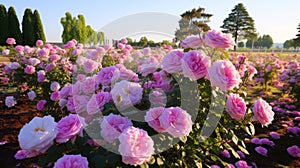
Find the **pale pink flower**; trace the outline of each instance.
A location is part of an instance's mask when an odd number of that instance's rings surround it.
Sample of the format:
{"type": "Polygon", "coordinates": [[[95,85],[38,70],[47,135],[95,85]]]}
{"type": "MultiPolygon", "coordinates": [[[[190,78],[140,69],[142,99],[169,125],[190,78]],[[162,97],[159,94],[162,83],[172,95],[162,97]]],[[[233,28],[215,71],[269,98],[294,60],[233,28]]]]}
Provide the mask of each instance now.
{"type": "Polygon", "coordinates": [[[100,72],[99,71],[96,78],[97,80],[97,82],[103,85],[108,85],[113,82],[115,82],[119,77],[119,73],[120,75],[119,69],[114,66],[109,66],[111,67],[106,67],[101,69],[100,72]]]}
{"type": "Polygon", "coordinates": [[[87,158],[80,155],[81,154],[75,155],[66,155],[65,153],[65,155],[57,160],[54,165],[54,168],[88,168],[88,162],[87,158]]]}
{"type": "Polygon", "coordinates": [[[300,157],[300,149],[297,145],[293,145],[293,146],[287,148],[287,152],[288,152],[290,156],[295,157],[300,157]]]}
{"type": "Polygon", "coordinates": [[[3,50],[2,51],[2,55],[5,56],[9,55],[10,51],[11,50],[5,49],[3,50]]]}
{"type": "Polygon", "coordinates": [[[255,147],[255,151],[260,154],[264,156],[268,156],[267,155],[268,150],[266,148],[259,146],[257,147],[255,147]]]}
{"type": "Polygon", "coordinates": [[[90,59],[88,59],[84,62],[83,67],[84,71],[87,73],[91,73],[97,69],[99,65],[98,63],[90,59]]]}
{"type": "Polygon", "coordinates": [[[154,57],[149,57],[151,58],[146,59],[143,64],[142,64],[138,67],[138,71],[141,75],[142,73],[142,76],[146,76],[150,74],[155,72],[160,66],[160,64],[158,60],[154,57]]]}
{"type": "Polygon", "coordinates": [[[38,65],[41,61],[39,59],[35,58],[31,58],[29,59],[30,65],[34,66],[38,65]]]}
{"type": "Polygon", "coordinates": [[[253,120],[255,121],[259,121],[263,126],[267,126],[268,125],[273,121],[274,117],[274,112],[272,111],[272,107],[264,100],[260,98],[255,103],[254,101],[253,108],[253,114],[254,112],[253,120]]]}
{"type": "Polygon", "coordinates": [[[5,105],[9,108],[15,106],[17,103],[14,98],[13,96],[7,96],[5,100],[5,105]]]}
{"type": "Polygon", "coordinates": [[[132,82],[127,82],[129,81],[122,80],[114,85],[111,91],[112,98],[115,104],[118,108],[123,109],[130,107],[137,104],[141,102],[143,93],[143,89],[140,84],[132,82]]]}
{"type": "Polygon", "coordinates": [[[41,48],[43,49],[39,49],[37,53],[38,53],[38,56],[43,57],[49,58],[48,57],[50,53],[50,50],[46,48],[41,48]]]}
{"type": "Polygon", "coordinates": [[[148,136],[147,132],[141,129],[131,126],[122,132],[122,133],[119,137],[120,144],[118,150],[122,156],[122,161],[126,164],[128,164],[136,166],[144,163],[150,160],[151,157],[154,152],[154,143],[150,136],[148,136]]]}
{"type": "Polygon", "coordinates": [[[36,156],[40,153],[34,151],[20,150],[18,150],[14,157],[15,159],[20,160],[27,158],[31,158],[36,156]]]}
{"type": "Polygon", "coordinates": [[[105,140],[109,142],[112,142],[119,137],[120,134],[127,128],[133,125],[131,121],[131,120],[126,117],[122,117],[121,115],[116,115],[111,113],[110,115],[106,116],[105,115],[101,124],[101,135],[104,139],[105,140]]]}
{"type": "Polygon", "coordinates": [[[59,95],[61,99],[65,99],[66,98],[71,94],[72,90],[72,86],[68,85],[65,86],[60,90],[59,95]]]}
{"type": "Polygon", "coordinates": [[[128,42],[126,38],[122,38],[121,41],[122,44],[127,44],[127,42],[128,42]]]}
{"type": "Polygon", "coordinates": [[[195,50],[184,53],[184,55],[181,61],[182,61],[182,68],[184,76],[189,78],[193,80],[197,80],[206,76],[208,68],[209,68],[210,64],[210,58],[208,57],[200,50],[194,51],[195,50]]]}
{"type": "Polygon", "coordinates": [[[163,70],[167,71],[169,73],[178,73],[182,71],[182,65],[181,60],[184,54],[183,51],[179,50],[173,50],[162,59],[162,66],[163,70]]]}
{"type": "Polygon", "coordinates": [[[81,114],[79,113],[86,112],[86,107],[89,100],[89,96],[84,96],[74,95],[73,97],[73,101],[76,113],[81,114]]]}
{"type": "Polygon", "coordinates": [[[54,62],[55,61],[59,61],[61,58],[61,56],[57,54],[52,55],[50,56],[49,61],[54,62]]]}
{"type": "Polygon", "coordinates": [[[27,93],[28,97],[29,100],[33,101],[37,96],[35,92],[36,91],[31,91],[27,93]]]}
{"type": "Polygon", "coordinates": [[[239,87],[239,85],[241,82],[240,76],[239,73],[231,62],[227,60],[219,60],[215,62],[214,62],[212,66],[208,69],[208,73],[211,84],[211,85],[219,87],[221,90],[226,91],[233,89],[235,87],[239,87]]]}
{"type": "Polygon", "coordinates": [[[58,133],[56,138],[56,142],[60,143],[64,143],[70,140],[73,142],[75,141],[77,135],[82,136],[83,136],[83,128],[85,124],[83,123],[83,119],[79,119],[81,118],[79,115],[75,114],[69,114],[69,115],[64,117],[57,123],[57,127],[58,133]]]}
{"type": "Polygon", "coordinates": [[[43,41],[41,40],[37,40],[36,42],[36,46],[41,47],[39,46],[43,46],[43,41]]]}
{"type": "Polygon", "coordinates": [[[39,110],[40,111],[44,109],[45,105],[47,102],[46,100],[40,100],[37,104],[36,106],[38,111],[39,110]]]}
{"type": "Polygon", "coordinates": [[[231,34],[225,34],[219,31],[213,30],[209,30],[206,35],[204,40],[205,44],[213,48],[228,49],[232,49],[234,47],[235,43],[233,39],[231,34]]]}
{"type": "Polygon", "coordinates": [[[125,48],[125,45],[122,43],[118,43],[117,45],[118,49],[122,49],[121,50],[125,48]]]}
{"type": "Polygon", "coordinates": [[[83,93],[85,94],[89,94],[94,92],[98,89],[98,85],[97,85],[94,77],[89,77],[85,79],[82,83],[81,88],[83,93]]]}
{"type": "Polygon", "coordinates": [[[50,89],[53,91],[58,91],[60,88],[60,84],[57,82],[52,82],[50,86],[50,89]]]}
{"type": "Polygon", "coordinates": [[[68,97],[67,103],[66,107],[67,105],[67,110],[72,113],[76,112],[75,111],[75,107],[74,104],[73,97],[68,97]]]}
{"type": "Polygon", "coordinates": [[[43,82],[45,79],[45,74],[46,74],[44,70],[39,70],[37,73],[37,81],[39,82],[43,82]]]}
{"type": "Polygon", "coordinates": [[[30,65],[27,65],[25,69],[24,70],[25,73],[28,74],[33,74],[35,71],[35,67],[30,65]]]}
{"type": "Polygon", "coordinates": [[[52,70],[56,67],[56,64],[52,62],[52,63],[46,65],[45,70],[46,72],[50,72],[52,70]]]}
{"type": "Polygon", "coordinates": [[[143,54],[146,55],[150,55],[151,52],[151,48],[149,47],[147,47],[143,49],[143,54]]]}
{"type": "Polygon", "coordinates": [[[232,118],[236,120],[239,120],[243,118],[246,112],[246,103],[245,103],[243,98],[242,98],[237,94],[230,93],[227,97],[226,105],[226,109],[228,113],[231,117],[232,118]]]}
{"type": "Polygon", "coordinates": [[[40,153],[45,153],[48,148],[54,144],[54,140],[58,132],[57,129],[57,123],[55,122],[53,117],[49,116],[45,116],[43,117],[34,117],[30,122],[26,124],[22,127],[18,136],[18,139],[21,149],[29,151],[34,151],[40,153]]]}
{"type": "Polygon", "coordinates": [[[160,132],[165,132],[167,128],[166,128],[162,126],[160,121],[159,119],[163,112],[164,112],[165,108],[163,107],[154,107],[156,108],[152,108],[148,111],[147,112],[145,116],[145,120],[151,128],[152,127],[155,131],[160,132]]]}
{"type": "Polygon", "coordinates": [[[149,100],[151,104],[152,107],[159,106],[165,106],[166,104],[166,98],[167,100],[165,93],[162,89],[155,89],[154,91],[150,92],[149,96],[149,100]]]}
{"type": "Polygon", "coordinates": [[[167,109],[165,109],[165,110],[159,118],[160,123],[162,127],[166,129],[166,131],[174,137],[178,137],[185,136],[189,135],[189,134],[192,130],[192,126],[193,124],[191,119],[191,115],[189,114],[184,110],[178,107],[171,107],[167,109]]]}
{"type": "Polygon", "coordinates": [[[21,45],[17,45],[15,48],[18,53],[20,53],[24,51],[24,47],[21,45]]]}
{"type": "Polygon", "coordinates": [[[12,45],[16,44],[16,42],[14,38],[7,38],[6,43],[10,45],[12,45]]]}
{"type": "Polygon", "coordinates": [[[183,48],[191,48],[195,49],[201,47],[203,43],[200,37],[198,36],[191,36],[189,37],[188,37],[181,42],[180,45],[183,48]]]}
{"type": "Polygon", "coordinates": [[[119,75],[118,79],[121,80],[126,80],[136,82],[138,82],[139,79],[137,74],[131,70],[126,68],[125,66],[121,64],[116,64],[118,65],[114,65],[119,69],[119,75]]]}
{"type": "Polygon", "coordinates": [[[111,99],[110,93],[106,92],[99,92],[96,94],[94,94],[88,102],[87,105],[87,112],[90,116],[91,115],[98,113],[103,110],[105,104],[109,102],[111,99]]]}

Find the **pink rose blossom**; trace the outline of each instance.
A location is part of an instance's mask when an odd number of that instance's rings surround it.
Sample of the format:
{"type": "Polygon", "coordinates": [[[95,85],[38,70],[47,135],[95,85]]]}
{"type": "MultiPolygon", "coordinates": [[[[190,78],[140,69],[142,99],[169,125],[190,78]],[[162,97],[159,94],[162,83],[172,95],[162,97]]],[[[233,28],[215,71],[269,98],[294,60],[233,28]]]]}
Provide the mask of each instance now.
{"type": "Polygon", "coordinates": [[[57,82],[52,82],[50,86],[50,89],[53,91],[58,91],[60,88],[60,84],[57,82]]]}
{"type": "Polygon", "coordinates": [[[226,91],[233,89],[234,87],[238,87],[241,82],[240,76],[239,73],[231,62],[227,60],[219,60],[215,62],[214,62],[212,66],[208,69],[208,73],[211,84],[211,85],[219,87],[221,90],[226,91]]]}
{"type": "Polygon", "coordinates": [[[39,59],[35,58],[31,58],[29,59],[30,65],[35,66],[39,64],[40,64],[41,61],[39,59]]]}
{"type": "Polygon", "coordinates": [[[2,51],[2,55],[5,56],[9,55],[10,51],[11,50],[5,49],[3,50],[2,51]]]}
{"type": "Polygon", "coordinates": [[[31,91],[27,93],[28,97],[29,100],[33,101],[36,97],[37,96],[35,92],[33,91],[31,91]]]}
{"type": "Polygon", "coordinates": [[[152,108],[148,111],[147,112],[145,116],[145,120],[151,128],[152,127],[155,131],[160,132],[165,132],[167,128],[166,128],[162,126],[160,121],[159,119],[164,111],[166,109],[163,107],[154,107],[156,108],[152,108]]]}
{"type": "Polygon", "coordinates": [[[6,43],[10,45],[12,45],[16,44],[16,42],[14,38],[7,38],[6,43]]]}
{"type": "Polygon", "coordinates": [[[250,168],[252,167],[248,165],[246,161],[242,160],[241,160],[237,162],[236,161],[235,166],[238,168],[250,168]]]}
{"type": "Polygon", "coordinates": [[[144,163],[150,160],[151,157],[154,152],[154,143],[152,139],[148,136],[147,132],[141,129],[131,126],[122,132],[122,133],[119,137],[120,144],[118,150],[122,156],[122,161],[126,164],[128,164],[136,166],[144,163]]]}
{"type": "Polygon", "coordinates": [[[101,124],[101,135],[104,139],[105,140],[109,142],[112,142],[119,137],[120,134],[127,128],[133,125],[131,121],[131,120],[126,117],[122,117],[121,115],[116,115],[111,113],[110,115],[106,116],[105,115],[101,124]]]}
{"type": "Polygon", "coordinates": [[[144,76],[144,77],[150,74],[155,72],[160,66],[160,64],[158,60],[154,57],[151,57],[147,59],[138,67],[138,72],[144,76]]]}
{"type": "Polygon", "coordinates": [[[35,71],[35,67],[30,65],[27,65],[25,69],[24,70],[25,73],[28,74],[33,74],[35,71]]]}
{"type": "Polygon", "coordinates": [[[188,136],[192,129],[192,122],[190,114],[178,107],[171,107],[165,110],[159,118],[160,123],[163,128],[166,128],[166,132],[167,132],[173,136],[175,137],[188,136]]]}
{"type": "Polygon", "coordinates": [[[290,156],[295,157],[300,157],[300,149],[297,145],[293,145],[293,146],[287,148],[287,152],[288,152],[290,156]]]}
{"type": "Polygon", "coordinates": [[[140,81],[139,80],[138,75],[134,72],[132,70],[128,69],[123,65],[121,64],[117,64],[116,66],[119,70],[119,80],[126,80],[136,82],[140,81]]]}
{"type": "Polygon", "coordinates": [[[246,104],[242,98],[237,94],[230,93],[227,97],[226,105],[226,109],[228,113],[231,117],[232,118],[236,120],[239,120],[243,118],[246,112],[246,104]]]}
{"type": "Polygon", "coordinates": [[[280,139],[280,135],[276,132],[270,132],[269,135],[274,139],[280,139]]]}
{"type": "Polygon", "coordinates": [[[46,100],[41,100],[37,103],[36,108],[37,106],[37,110],[42,111],[44,109],[45,105],[47,102],[46,100]]]}
{"type": "Polygon", "coordinates": [[[88,101],[87,106],[87,112],[90,116],[91,115],[95,114],[103,110],[105,104],[109,102],[111,99],[111,97],[109,93],[107,92],[98,92],[98,93],[93,95],[91,99],[88,101]]]}
{"type": "Polygon", "coordinates": [[[38,53],[38,56],[48,58],[49,54],[50,54],[50,50],[46,48],[41,48],[43,49],[39,49],[37,53],[38,53]]]}
{"type": "Polygon", "coordinates": [[[80,120],[80,116],[76,114],[69,114],[68,116],[64,117],[57,123],[57,127],[58,133],[56,138],[56,142],[60,143],[64,143],[70,140],[71,139],[74,144],[74,142],[75,140],[77,135],[82,136],[83,136],[83,127],[84,125],[83,120],[80,120]]]}
{"type": "Polygon", "coordinates": [[[213,30],[209,30],[206,35],[204,40],[205,44],[213,48],[228,49],[233,49],[233,48],[235,44],[234,40],[232,39],[232,35],[230,34],[225,34],[219,31],[213,30]]]}
{"type": "Polygon", "coordinates": [[[210,64],[210,58],[208,57],[200,50],[194,51],[195,50],[185,53],[182,59],[182,68],[184,76],[189,78],[193,80],[197,80],[206,76],[208,68],[209,68],[210,64]]]}
{"type": "Polygon", "coordinates": [[[159,106],[165,106],[166,104],[166,98],[167,100],[165,93],[162,89],[155,89],[154,91],[150,92],[149,96],[149,100],[151,104],[152,107],[159,106]]]}
{"type": "Polygon", "coordinates": [[[43,41],[41,40],[37,40],[36,42],[36,46],[41,47],[39,46],[43,46],[43,41]]]}
{"type": "Polygon", "coordinates": [[[257,147],[255,147],[255,151],[260,154],[264,156],[268,156],[267,155],[268,150],[266,148],[259,146],[257,147]]]}
{"type": "Polygon", "coordinates": [[[84,96],[74,95],[73,97],[73,101],[76,113],[81,114],[79,113],[86,112],[86,107],[89,100],[89,96],[84,96]]]}
{"type": "Polygon", "coordinates": [[[52,101],[57,101],[61,98],[59,96],[59,91],[54,91],[56,92],[51,93],[50,98],[52,101]]]}
{"type": "Polygon", "coordinates": [[[15,106],[17,103],[14,98],[13,96],[7,96],[5,100],[5,105],[9,108],[15,106]]]}
{"type": "Polygon", "coordinates": [[[149,47],[147,47],[143,49],[143,54],[146,55],[150,55],[151,52],[151,48],[149,47]]]}
{"type": "Polygon", "coordinates": [[[72,113],[75,113],[75,108],[74,104],[73,97],[68,97],[67,104],[67,110],[72,113]]]}
{"type": "Polygon", "coordinates": [[[59,95],[60,93],[59,97],[63,99],[67,98],[70,94],[72,91],[72,86],[67,85],[65,86],[60,90],[59,95]]]}
{"type": "Polygon", "coordinates": [[[264,100],[260,98],[255,103],[254,101],[253,108],[253,114],[254,112],[253,120],[255,121],[259,121],[263,126],[267,126],[268,125],[273,121],[274,117],[274,112],[272,111],[272,107],[264,100]]]}
{"type": "Polygon", "coordinates": [[[56,67],[56,64],[52,62],[52,63],[46,65],[45,70],[46,72],[50,72],[52,70],[56,67]]]}
{"type": "Polygon", "coordinates": [[[200,37],[198,36],[191,36],[189,37],[188,37],[181,42],[180,45],[183,48],[191,48],[195,49],[201,47],[203,43],[200,37]]]}
{"type": "Polygon", "coordinates": [[[37,73],[37,79],[38,77],[37,81],[39,82],[43,82],[45,79],[45,74],[46,74],[44,70],[39,70],[37,73]]]}
{"type": "Polygon", "coordinates": [[[54,168],[88,168],[88,162],[87,158],[82,156],[79,154],[77,155],[65,155],[56,161],[54,165],[54,168]]]}
{"type": "Polygon", "coordinates": [[[127,42],[128,42],[126,38],[122,38],[121,41],[122,44],[127,44],[127,42]]]}
{"type": "Polygon", "coordinates": [[[84,62],[83,67],[84,71],[87,73],[91,73],[97,69],[99,65],[98,63],[90,59],[88,59],[84,62]]]}
{"type": "Polygon", "coordinates": [[[115,82],[119,77],[119,73],[120,75],[119,69],[114,66],[109,66],[111,67],[106,67],[101,69],[98,73],[96,78],[98,83],[101,83],[103,85],[108,85],[113,82],[115,82]]]}
{"type": "Polygon", "coordinates": [[[224,149],[226,150],[221,151],[220,153],[223,157],[227,158],[231,158],[231,156],[228,150],[224,149]]]}
{"type": "Polygon", "coordinates": [[[98,85],[96,83],[95,78],[91,77],[89,77],[85,79],[82,83],[81,88],[84,94],[89,94],[94,92],[98,89],[98,85]]]}
{"type": "Polygon", "coordinates": [[[54,62],[55,61],[59,61],[61,58],[61,56],[57,54],[52,55],[50,56],[49,61],[54,62]]]}
{"type": "Polygon", "coordinates": [[[117,45],[118,49],[122,49],[121,50],[125,48],[125,45],[121,43],[118,43],[117,45]]]}
{"type": "Polygon", "coordinates": [[[36,156],[40,153],[33,151],[29,151],[31,150],[27,151],[29,150],[18,150],[14,157],[15,159],[20,160],[27,158],[31,158],[36,156]]]}
{"type": "Polygon", "coordinates": [[[20,53],[24,51],[24,47],[20,45],[18,45],[14,48],[16,49],[18,53],[20,53]]]}
{"type": "Polygon", "coordinates": [[[169,73],[178,73],[182,71],[182,65],[181,60],[184,54],[183,51],[179,50],[173,50],[162,59],[162,66],[163,70],[167,71],[169,73]]]}

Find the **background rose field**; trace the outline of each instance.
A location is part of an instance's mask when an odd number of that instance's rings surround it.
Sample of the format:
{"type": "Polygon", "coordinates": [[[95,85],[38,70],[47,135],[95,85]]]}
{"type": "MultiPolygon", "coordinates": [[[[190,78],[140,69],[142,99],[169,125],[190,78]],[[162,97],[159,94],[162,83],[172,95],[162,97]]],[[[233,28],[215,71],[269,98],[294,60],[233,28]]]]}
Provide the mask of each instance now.
{"type": "MultiPolygon", "coordinates": [[[[122,38],[116,49],[108,45],[87,51],[75,40],[70,41],[61,48],[38,41],[35,47],[22,46],[10,47],[2,53],[11,62],[2,64],[3,72],[2,81],[7,83],[8,87],[17,89],[13,94],[2,96],[2,102],[8,109],[18,107],[19,100],[26,99],[35,105],[36,110],[40,111],[39,117],[34,117],[19,130],[18,139],[20,148],[14,155],[19,167],[31,162],[43,167],[62,167],[69,165],[84,167],[148,166],[152,167],[224,167],[258,166],[250,155],[257,155],[262,158],[267,157],[276,149],[276,142],[287,136],[297,139],[298,133],[298,117],[297,104],[299,96],[297,91],[299,84],[299,65],[297,55],[290,55],[291,59],[283,60],[276,54],[265,56],[254,56],[250,53],[227,53],[227,49],[233,47],[234,43],[230,35],[213,30],[202,36],[191,36],[181,42],[183,48],[174,49],[164,46],[155,49],[147,48],[136,50],[122,38]],[[196,88],[182,89],[183,82],[195,84],[196,88]],[[283,122],[272,133],[272,122],[283,122]],[[208,129],[203,133],[202,129],[214,126],[210,135],[208,129]],[[263,133],[262,137],[255,137],[257,129],[263,133]],[[206,119],[207,117],[220,120],[216,123],[206,119]],[[253,147],[253,154],[248,151],[247,146],[253,147]],[[193,96],[182,98],[185,92],[193,96]],[[290,121],[277,119],[286,116],[290,121]],[[216,111],[216,106],[221,106],[222,111],[216,111]],[[280,129],[286,132],[276,132],[280,129]]],[[[295,142],[287,146],[283,153],[291,159],[299,157],[299,148],[295,142]]],[[[11,44],[12,39],[6,41],[11,44]]]]}

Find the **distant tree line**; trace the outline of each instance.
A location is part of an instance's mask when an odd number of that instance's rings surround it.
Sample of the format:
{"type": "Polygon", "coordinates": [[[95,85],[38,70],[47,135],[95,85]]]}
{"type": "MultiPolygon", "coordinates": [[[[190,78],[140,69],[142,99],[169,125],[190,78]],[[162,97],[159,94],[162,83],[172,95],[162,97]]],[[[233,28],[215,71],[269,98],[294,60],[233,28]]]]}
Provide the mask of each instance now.
{"type": "Polygon", "coordinates": [[[296,35],[296,37],[285,41],[283,45],[283,47],[287,49],[291,48],[295,48],[293,49],[295,50],[300,47],[300,22],[297,28],[298,32],[296,35]]]}
{"type": "Polygon", "coordinates": [[[104,44],[104,33],[102,32],[97,32],[93,30],[91,26],[86,24],[84,16],[80,14],[76,17],[72,17],[72,13],[67,12],[64,17],[61,18],[61,23],[63,27],[62,39],[63,43],[67,43],[69,41],[73,39],[75,39],[80,43],[92,45],[104,44]]]}
{"type": "Polygon", "coordinates": [[[139,41],[134,41],[130,38],[126,38],[129,45],[130,44],[131,46],[140,47],[151,47],[162,46],[164,44],[168,46],[175,46],[175,43],[171,42],[167,40],[164,40],[160,42],[154,42],[153,40],[149,40],[145,37],[141,37],[139,41]]]}
{"type": "Polygon", "coordinates": [[[3,4],[0,4],[0,45],[7,45],[6,43],[6,39],[9,38],[13,38],[16,40],[16,44],[19,44],[33,46],[38,39],[43,41],[46,42],[46,38],[44,32],[42,22],[38,11],[36,10],[35,9],[33,13],[31,9],[25,9],[22,22],[22,33],[20,29],[20,24],[18,19],[14,8],[13,7],[9,7],[8,12],[3,4]]]}

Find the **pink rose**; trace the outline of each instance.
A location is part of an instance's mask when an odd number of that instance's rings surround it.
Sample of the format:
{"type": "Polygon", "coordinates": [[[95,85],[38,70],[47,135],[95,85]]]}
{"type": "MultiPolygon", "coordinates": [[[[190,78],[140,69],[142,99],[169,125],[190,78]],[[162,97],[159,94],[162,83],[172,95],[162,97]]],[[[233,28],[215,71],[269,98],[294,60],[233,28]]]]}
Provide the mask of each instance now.
{"type": "Polygon", "coordinates": [[[67,116],[62,118],[57,124],[58,133],[56,138],[56,142],[60,143],[64,143],[70,140],[71,139],[74,144],[74,142],[75,140],[77,135],[83,136],[83,129],[84,123],[81,122],[83,122],[77,114],[70,114],[67,116]]]}
{"type": "Polygon", "coordinates": [[[147,47],[143,49],[143,54],[146,55],[150,55],[151,52],[151,48],[149,47],[147,47]]]}
{"type": "Polygon", "coordinates": [[[46,65],[45,70],[46,72],[50,72],[52,70],[56,67],[56,64],[52,62],[52,63],[46,65]]]}
{"type": "Polygon", "coordinates": [[[86,112],[86,108],[89,98],[88,96],[84,96],[74,95],[73,97],[73,101],[76,113],[80,113],[79,114],[83,112],[86,112]]]}
{"type": "Polygon", "coordinates": [[[179,50],[173,50],[162,59],[162,66],[163,70],[167,71],[169,73],[178,73],[182,71],[182,65],[181,60],[183,56],[183,51],[179,50]]]}
{"type": "Polygon", "coordinates": [[[241,160],[237,162],[236,161],[235,166],[238,168],[252,168],[252,167],[248,165],[246,161],[242,160],[241,160]]]}
{"type": "Polygon", "coordinates": [[[156,89],[150,93],[149,96],[149,100],[151,104],[151,106],[155,107],[156,105],[156,107],[159,106],[165,106],[166,104],[166,99],[167,99],[165,94],[163,90],[161,89],[156,89]]]}
{"type": "Polygon", "coordinates": [[[65,155],[56,161],[54,165],[54,168],[71,168],[75,167],[82,168],[88,168],[88,161],[86,157],[82,157],[79,153],[78,155],[65,155]]]}
{"type": "Polygon", "coordinates": [[[68,97],[67,104],[67,110],[72,113],[75,113],[75,108],[74,104],[73,97],[68,97]]]}
{"type": "Polygon", "coordinates": [[[35,67],[30,65],[27,65],[25,69],[24,70],[25,73],[28,74],[33,74],[35,71],[35,67]]]}
{"type": "Polygon", "coordinates": [[[47,101],[45,100],[40,100],[37,104],[36,108],[37,106],[37,110],[41,111],[42,110],[43,110],[47,101]]]}
{"type": "Polygon", "coordinates": [[[119,137],[120,134],[127,128],[133,125],[131,121],[131,120],[126,117],[122,117],[121,115],[116,115],[111,113],[110,115],[106,116],[105,115],[101,124],[101,135],[104,139],[105,140],[109,142],[112,142],[119,137]]]}
{"type": "Polygon", "coordinates": [[[149,57],[151,58],[146,59],[143,64],[138,67],[138,72],[144,76],[144,77],[150,74],[155,72],[159,67],[160,69],[160,64],[158,60],[154,57],[149,57]]]}
{"type": "Polygon", "coordinates": [[[53,91],[58,91],[60,88],[60,84],[57,82],[52,82],[50,86],[50,89],[53,91]]]}
{"type": "Polygon", "coordinates": [[[24,51],[24,47],[20,45],[18,45],[14,48],[16,49],[18,53],[20,53],[24,51]]]}
{"type": "Polygon", "coordinates": [[[84,62],[83,67],[84,71],[87,73],[91,73],[98,68],[99,64],[96,62],[90,59],[88,59],[84,62]]]}
{"type": "Polygon", "coordinates": [[[122,80],[114,85],[111,91],[112,98],[116,106],[120,109],[125,109],[132,106],[137,104],[141,102],[143,93],[143,89],[140,84],[132,82],[127,82],[129,81],[122,80]]]}
{"type": "Polygon", "coordinates": [[[127,42],[128,42],[126,38],[122,38],[121,41],[122,44],[127,44],[127,42]]]}
{"type": "Polygon", "coordinates": [[[231,158],[231,156],[228,150],[224,149],[226,150],[221,151],[220,153],[223,157],[227,158],[231,158]]]}
{"type": "Polygon", "coordinates": [[[89,77],[85,79],[82,83],[81,88],[84,94],[89,94],[94,92],[96,92],[94,91],[98,89],[98,85],[96,83],[95,78],[91,77],[89,77]]]}
{"type": "Polygon", "coordinates": [[[289,154],[290,155],[293,157],[300,157],[300,149],[297,145],[293,145],[293,146],[287,148],[287,151],[289,154]]]}
{"type": "Polygon", "coordinates": [[[25,150],[18,150],[14,157],[15,159],[20,160],[27,158],[31,158],[37,156],[39,153],[35,151],[25,150]]]}
{"type": "Polygon", "coordinates": [[[201,47],[203,43],[200,37],[198,36],[191,36],[189,37],[188,37],[181,42],[180,45],[183,48],[191,48],[195,49],[201,47]]]}
{"type": "Polygon", "coordinates": [[[154,152],[154,143],[152,139],[148,136],[147,132],[141,129],[131,126],[124,130],[123,132],[119,137],[120,144],[118,150],[122,156],[122,161],[126,164],[128,164],[136,166],[146,162],[150,160],[151,157],[154,152]]]}
{"type": "Polygon", "coordinates": [[[210,58],[208,57],[200,50],[194,51],[195,50],[185,53],[182,59],[182,68],[184,76],[189,78],[193,80],[197,80],[206,76],[207,72],[208,67],[209,69],[210,63],[210,58]]]}
{"type": "Polygon", "coordinates": [[[39,49],[37,53],[38,53],[38,56],[48,58],[50,51],[50,50],[46,48],[41,48],[43,49],[39,49]]]}
{"type": "Polygon", "coordinates": [[[35,58],[30,58],[29,61],[32,66],[34,66],[38,65],[41,61],[39,59],[35,58]]]}
{"type": "Polygon", "coordinates": [[[268,125],[273,121],[274,117],[274,112],[272,111],[272,107],[264,100],[260,98],[255,103],[254,101],[253,108],[253,114],[254,112],[253,120],[255,121],[259,121],[263,126],[267,126],[268,125]]]}
{"type": "Polygon", "coordinates": [[[16,44],[16,42],[14,38],[7,38],[6,43],[10,45],[12,45],[16,44]]]}
{"type": "Polygon", "coordinates": [[[231,62],[227,60],[219,60],[215,62],[214,62],[212,66],[208,69],[208,73],[211,84],[211,85],[219,87],[221,90],[226,91],[233,89],[234,87],[238,87],[241,81],[239,73],[231,62]]]}
{"type": "Polygon", "coordinates": [[[147,112],[145,116],[145,120],[151,128],[152,127],[155,131],[160,132],[165,132],[167,128],[166,128],[162,126],[159,118],[160,118],[165,109],[164,107],[155,107],[157,108],[152,108],[148,111],[147,112]]]}
{"type": "Polygon", "coordinates": [[[2,55],[5,56],[9,55],[10,51],[11,50],[5,49],[3,50],[2,51],[2,55]]]}
{"type": "Polygon", "coordinates": [[[257,147],[255,147],[255,151],[260,154],[264,156],[268,156],[267,155],[268,150],[266,148],[259,146],[257,147]]]}
{"type": "Polygon", "coordinates": [[[43,46],[43,41],[41,40],[37,40],[36,43],[37,48],[38,47],[43,46]]]}
{"type": "Polygon", "coordinates": [[[122,49],[121,50],[125,48],[125,45],[122,43],[118,43],[117,45],[118,49],[122,49]]]}
{"type": "Polygon", "coordinates": [[[274,139],[280,139],[280,135],[276,132],[273,131],[268,134],[274,139]]]}
{"type": "Polygon", "coordinates": [[[226,105],[226,109],[228,113],[231,117],[232,118],[236,120],[239,120],[243,118],[246,112],[246,103],[245,103],[243,98],[242,98],[237,94],[230,93],[227,97],[226,105]]]}
{"type": "Polygon", "coordinates": [[[159,118],[160,123],[162,127],[166,129],[166,131],[174,137],[178,137],[185,136],[189,135],[189,134],[192,130],[192,125],[193,125],[190,114],[178,107],[171,107],[165,110],[159,118]]]}
{"type": "Polygon", "coordinates": [[[225,34],[219,31],[213,30],[209,30],[206,35],[204,40],[205,44],[213,48],[228,49],[232,49],[234,47],[235,43],[233,39],[231,34],[225,34]]]}
{"type": "Polygon", "coordinates": [[[60,60],[61,58],[61,56],[56,54],[52,55],[51,55],[49,59],[49,61],[53,62],[56,61],[60,60]]]}
{"type": "Polygon", "coordinates": [[[38,77],[37,81],[39,82],[43,82],[45,79],[45,71],[43,70],[39,70],[37,73],[37,79],[38,77]]]}
{"type": "Polygon", "coordinates": [[[116,66],[119,70],[120,74],[119,72],[119,80],[126,80],[136,82],[138,82],[139,79],[137,74],[131,70],[126,68],[125,66],[121,64],[117,64],[116,66]]]}
{"type": "Polygon", "coordinates": [[[118,78],[120,73],[118,69],[114,66],[109,66],[111,67],[106,67],[101,69],[98,73],[96,78],[98,83],[100,83],[105,86],[110,84],[111,82],[115,82],[118,78]]]}
{"type": "Polygon", "coordinates": [[[87,104],[87,113],[91,115],[94,114],[95,114],[103,110],[105,104],[109,102],[111,99],[110,93],[106,92],[99,92],[96,94],[94,94],[87,104]]]}
{"type": "Polygon", "coordinates": [[[9,108],[15,106],[17,103],[14,98],[13,96],[7,96],[5,100],[5,105],[9,108]]]}
{"type": "Polygon", "coordinates": [[[56,101],[60,99],[59,95],[59,91],[54,91],[56,92],[51,93],[50,98],[52,101],[56,101]]]}
{"type": "Polygon", "coordinates": [[[31,101],[35,99],[37,95],[36,94],[34,91],[31,91],[27,93],[29,100],[31,100],[31,101]]]}
{"type": "Polygon", "coordinates": [[[60,98],[64,99],[68,97],[72,91],[72,86],[66,85],[68,86],[65,86],[61,89],[59,93],[60,95],[59,94],[60,98]]]}

